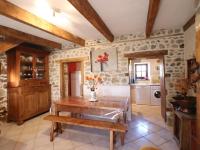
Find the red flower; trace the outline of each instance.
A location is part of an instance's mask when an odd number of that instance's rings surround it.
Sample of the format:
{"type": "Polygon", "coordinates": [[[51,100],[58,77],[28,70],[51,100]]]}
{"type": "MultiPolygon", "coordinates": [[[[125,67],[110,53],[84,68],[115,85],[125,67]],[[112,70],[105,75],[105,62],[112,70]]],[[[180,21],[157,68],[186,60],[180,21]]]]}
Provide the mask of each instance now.
{"type": "Polygon", "coordinates": [[[100,55],[97,57],[95,62],[106,63],[109,59],[108,58],[109,54],[105,52],[101,55],[100,55]]]}

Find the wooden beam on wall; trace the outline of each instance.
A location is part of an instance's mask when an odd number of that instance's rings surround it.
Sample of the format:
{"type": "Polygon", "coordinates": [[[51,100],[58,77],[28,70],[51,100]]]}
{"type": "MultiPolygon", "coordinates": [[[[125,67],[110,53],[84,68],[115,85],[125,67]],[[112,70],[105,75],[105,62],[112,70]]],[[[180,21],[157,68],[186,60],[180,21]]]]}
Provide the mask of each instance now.
{"type": "Polygon", "coordinates": [[[23,44],[23,41],[15,39],[10,37],[6,37],[5,40],[0,42],[0,53],[6,52],[6,51],[15,47],[21,44],[22,42],[23,44]]]}
{"type": "Polygon", "coordinates": [[[148,51],[136,52],[124,54],[124,57],[131,58],[129,59],[138,58],[154,58],[161,57],[168,54],[168,50],[157,50],[153,51],[148,51]]]}
{"type": "Polygon", "coordinates": [[[193,15],[185,24],[183,27],[184,32],[185,31],[191,26],[195,23],[195,15],[193,15]]]}
{"type": "Polygon", "coordinates": [[[0,25],[0,35],[12,37],[19,40],[30,43],[43,46],[48,47],[61,49],[62,47],[62,45],[58,43],[48,40],[42,38],[29,34],[23,32],[10,28],[0,25]]]}
{"type": "Polygon", "coordinates": [[[147,18],[146,27],[146,36],[147,38],[151,36],[150,35],[152,32],[153,28],[156,18],[159,8],[160,2],[160,0],[149,0],[149,6],[147,18]]]}
{"type": "Polygon", "coordinates": [[[98,14],[91,5],[88,1],[89,0],[67,0],[86,18],[99,32],[100,32],[104,35],[106,39],[107,39],[111,42],[113,42],[114,38],[114,37],[110,30],[109,29],[98,14]]]}
{"type": "Polygon", "coordinates": [[[27,11],[5,0],[0,0],[0,14],[1,14],[15,20],[20,22],[34,27],[41,30],[58,37],[80,45],[83,46],[85,45],[85,40],[66,31],[60,28],[35,15],[30,13],[27,11]]]}

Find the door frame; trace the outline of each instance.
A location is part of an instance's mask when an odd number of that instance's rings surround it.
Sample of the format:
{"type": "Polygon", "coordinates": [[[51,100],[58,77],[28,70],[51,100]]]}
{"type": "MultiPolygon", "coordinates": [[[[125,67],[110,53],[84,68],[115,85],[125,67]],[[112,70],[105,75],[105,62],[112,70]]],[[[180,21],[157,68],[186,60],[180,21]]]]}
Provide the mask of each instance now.
{"type": "Polygon", "coordinates": [[[161,65],[162,70],[160,78],[161,95],[161,114],[163,118],[165,121],[166,123],[166,110],[167,112],[166,107],[166,92],[167,94],[165,83],[165,61],[164,56],[168,54],[168,50],[156,50],[158,51],[154,50],[156,51],[147,51],[137,52],[133,53],[125,54],[125,57],[128,57],[128,63],[130,66],[130,62],[134,60],[135,59],[139,58],[154,59],[160,59],[161,65]]]}
{"type": "Polygon", "coordinates": [[[59,60],[60,66],[60,94],[61,98],[65,98],[64,89],[65,89],[64,84],[64,64],[74,62],[80,62],[81,64],[81,96],[83,96],[84,90],[83,86],[84,82],[84,62],[88,60],[90,58],[86,57],[79,57],[77,58],[71,58],[59,60]]]}

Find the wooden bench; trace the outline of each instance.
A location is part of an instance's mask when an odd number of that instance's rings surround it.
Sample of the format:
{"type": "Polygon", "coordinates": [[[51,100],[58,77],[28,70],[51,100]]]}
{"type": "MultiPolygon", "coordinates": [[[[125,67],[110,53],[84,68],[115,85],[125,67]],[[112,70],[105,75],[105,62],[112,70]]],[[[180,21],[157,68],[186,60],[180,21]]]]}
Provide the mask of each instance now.
{"type": "Polygon", "coordinates": [[[61,124],[59,123],[62,123],[70,125],[74,125],[86,127],[100,129],[109,130],[110,132],[110,150],[113,150],[114,148],[114,144],[115,132],[119,132],[120,133],[121,141],[122,146],[124,143],[125,132],[127,131],[127,126],[123,124],[119,123],[105,122],[107,121],[92,120],[76,118],[69,117],[67,116],[63,116],[49,115],[45,117],[44,116],[44,120],[52,121],[52,125],[50,133],[50,141],[53,141],[54,139],[54,133],[60,131],[60,133],[62,133],[61,124]]]}

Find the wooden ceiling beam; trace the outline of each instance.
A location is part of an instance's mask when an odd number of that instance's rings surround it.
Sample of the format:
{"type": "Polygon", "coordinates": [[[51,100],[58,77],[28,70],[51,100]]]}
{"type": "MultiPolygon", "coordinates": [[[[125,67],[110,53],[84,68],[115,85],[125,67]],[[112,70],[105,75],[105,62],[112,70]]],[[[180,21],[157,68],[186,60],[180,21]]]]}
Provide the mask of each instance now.
{"type": "Polygon", "coordinates": [[[8,51],[8,50],[13,48],[21,44],[22,42],[23,44],[23,41],[15,39],[10,37],[6,37],[4,40],[0,41],[0,53],[2,53],[8,51]]]}
{"type": "Polygon", "coordinates": [[[85,45],[85,40],[66,31],[54,25],[39,17],[9,2],[5,0],[0,0],[0,14],[1,14],[15,20],[20,22],[34,27],[38,29],[46,32],[53,35],[63,39],[80,45],[83,46],[85,45]]]}
{"type": "Polygon", "coordinates": [[[109,40],[111,42],[113,42],[114,38],[114,36],[104,22],[98,14],[91,5],[88,1],[89,0],[67,0],[86,18],[100,33],[102,33],[103,34],[105,38],[109,40]]]}
{"type": "Polygon", "coordinates": [[[49,40],[44,39],[30,34],[26,33],[10,28],[0,25],[0,35],[2,35],[6,37],[9,36],[7,37],[12,37],[18,40],[19,40],[30,43],[42,46],[48,47],[61,49],[62,47],[63,46],[59,43],[54,42],[49,40]]]}
{"type": "Polygon", "coordinates": [[[189,28],[191,27],[189,26],[192,26],[195,22],[195,15],[193,15],[185,24],[183,27],[184,32],[185,31],[189,28]]]}
{"type": "Polygon", "coordinates": [[[151,36],[150,35],[152,32],[153,28],[157,15],[159,9],[160,1],[161,0],[149,0],[149,6],[147,18],[146,27],[146,36],[147,38],[151,36]]]}

